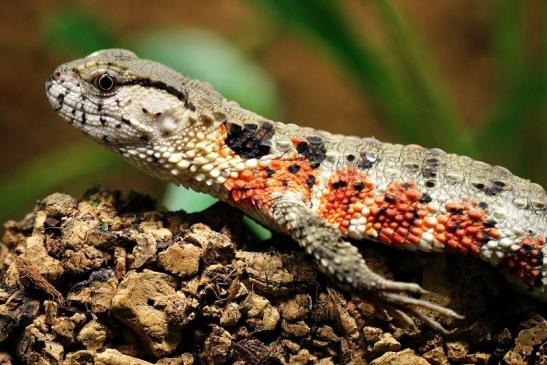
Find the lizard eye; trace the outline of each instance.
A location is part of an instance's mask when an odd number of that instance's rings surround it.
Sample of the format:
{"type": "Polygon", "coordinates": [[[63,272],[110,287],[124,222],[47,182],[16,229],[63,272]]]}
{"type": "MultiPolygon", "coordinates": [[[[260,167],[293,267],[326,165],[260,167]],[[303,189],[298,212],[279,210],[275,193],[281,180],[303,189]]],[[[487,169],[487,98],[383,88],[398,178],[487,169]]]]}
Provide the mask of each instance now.
{"type": "Polygon", "coordinates": [[[93,80],[93,84],[100,90],[104,92],[112,91],[116,85],[116,81],[113,76],[110,75],[105,73],[101,75],[94,78],[93,80]]]}

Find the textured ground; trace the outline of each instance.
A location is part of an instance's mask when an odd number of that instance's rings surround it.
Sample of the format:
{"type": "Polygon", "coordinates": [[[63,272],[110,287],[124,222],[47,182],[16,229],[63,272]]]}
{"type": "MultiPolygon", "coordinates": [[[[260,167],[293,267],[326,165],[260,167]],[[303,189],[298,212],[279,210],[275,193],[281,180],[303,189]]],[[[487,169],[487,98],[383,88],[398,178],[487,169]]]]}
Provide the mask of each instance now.
{"type": "Polygon", "coordinates": [[[277,237],[270,242],[257,242],[246,232],[239,213],[220,203],[201,214],[169,213],[158,211],[150,199],[136,194],[122,200],[118,193],[94,189],[78,202],[64,194],[54,194],[41,201],[34,211],[18,222],[6,222],[0,250],[0,364],[216,364],[227,363],[252,364],[547,364],[547,326],[545,306],[512,291],[501,277],[483,263],[470,259],[400,252],[371,244],[363,252],[373,269],[387,276],[402,280],[413,280],[435,293],[428,299],[455,309],[468,318],[460,323],[445,323],[454,333],[443,337],[425,328],[420,334],[410,333],[387,319],[383,311],[361,300],[344,295],[317,273],[297,246],[285,237],[277,237]]]}

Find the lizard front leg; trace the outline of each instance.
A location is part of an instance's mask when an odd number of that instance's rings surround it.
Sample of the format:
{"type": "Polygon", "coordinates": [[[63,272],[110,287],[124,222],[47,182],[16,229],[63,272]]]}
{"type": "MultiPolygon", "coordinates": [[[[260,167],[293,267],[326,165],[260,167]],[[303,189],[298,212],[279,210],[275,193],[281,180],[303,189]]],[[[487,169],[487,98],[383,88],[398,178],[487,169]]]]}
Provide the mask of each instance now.
{"type": "Polygon", "coordinates": [[[417,328],[410,316],[418,318],[434,329],[447,333],[446,329],[433,318],[422,313],[417,308],[422,307],[446,316],[458,319],[464,318],[450,309],[419,299],[403,295],[400,293],[419,294],[426,292],[418,284],[393,281],[384,278],[369,269],[364,259],[356,247],[342,239],[339,230],[315,214],[302,201],[297,201],[291,196],[284,196],[275,200],[271,208],[272,217],[275,223],[303,247],[315,260],[319,269],[340,286],[351,293],[384,306],[413,328],[417,328]]]}

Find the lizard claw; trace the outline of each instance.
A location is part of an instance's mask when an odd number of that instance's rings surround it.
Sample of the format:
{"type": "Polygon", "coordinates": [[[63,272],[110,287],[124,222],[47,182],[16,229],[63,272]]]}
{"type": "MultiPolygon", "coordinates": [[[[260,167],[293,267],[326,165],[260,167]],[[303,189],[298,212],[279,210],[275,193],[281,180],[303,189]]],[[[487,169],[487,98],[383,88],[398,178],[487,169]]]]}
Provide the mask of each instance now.
{"type": "Polygon", "coordinates": [[[415,283],[411,283],[394,281],[383,279],[376,283],[379,289],[384,292],[406,292],[416,294],[425,294],[429,291],[424,290],[421,286],[415,283]]]}
{"type": "Polygon", "coordinates": [[[430,316],[418,310],[419,307],[430,310],[448,318],[458,319],[462,319],[465,317],[450,309],[424,300],[406,296],[398,293],[383,292],[375,296],[379,301],[391,309],[394,315],[404,323],[408,327],[414,331],[416,331],[417,327],[412,317],[418,318],[421,321],[428,326],[444,334],[450,333],[436,320],[430,316]]]}

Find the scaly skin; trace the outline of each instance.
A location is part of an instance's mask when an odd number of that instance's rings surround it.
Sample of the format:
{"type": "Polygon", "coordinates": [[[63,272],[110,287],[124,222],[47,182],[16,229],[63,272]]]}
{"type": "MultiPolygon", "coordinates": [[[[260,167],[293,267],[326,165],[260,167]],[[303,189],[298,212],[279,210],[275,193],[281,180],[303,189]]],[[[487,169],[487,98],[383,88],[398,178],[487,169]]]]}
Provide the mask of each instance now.
{"type": "Polygon", "coordinates": [[[247,213],[273,230],[290,235],[314,258],[319,269],[348,291],[375,300],[412,325],[411,315],[440,330],[444,330],[438,322],[418,311],[416,307],[424,307],[444,315],[459,318],[453,311],[400,293],[423,293],[417,284],[388,281],[369,270],[358,250],[342,238],[371,239],[400,248],[425,251],[452,252],[479,257],[497,267],[513,282],[530,294],[542,300],[547,301],[546,193],[542,187],[513,175],[506,169],[434,149],[383,143],[371,138],[361,139],[267,120],[226,100],[208,84],[190,79],[161,64],[139,58],[129,51],[115,49],[95,52],[87,57],[60,66],[46,82],[48,98],[54,109],[72,125],[151,175],[213,195],[247,213]]]}

